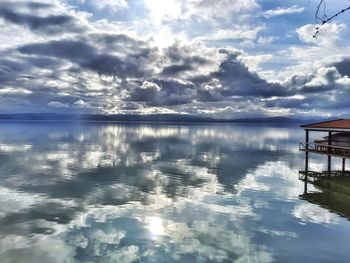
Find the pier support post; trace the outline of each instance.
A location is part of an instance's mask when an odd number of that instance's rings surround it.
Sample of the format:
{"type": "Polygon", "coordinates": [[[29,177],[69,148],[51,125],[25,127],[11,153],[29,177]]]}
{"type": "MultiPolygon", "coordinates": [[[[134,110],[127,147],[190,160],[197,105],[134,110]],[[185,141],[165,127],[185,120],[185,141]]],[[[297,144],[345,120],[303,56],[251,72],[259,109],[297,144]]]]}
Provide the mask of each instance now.
{"type": "Polygon", "coordinates": [[[345,174],[345,158],[342,158],[342,173],[341,173],[343,177],[345,174]]]}
{"type": "Polygon", "coordinates": [[[307,130],[304,131],[306,132],[305,135],[306,148],[305,155],[305,176],[304,180],[305,178],[304,185],[304,194],[308,193],[307,192],[307,188],[308,174],[308,160],[309,154],[308,150],[309,146],[309,131],[307,130]]]}
{"type": "MultiPolygon", "coordinates": [[[[328,177],[332,176],[331,175],[331,149],[332,148],[328,147],[328,170],[327,168],[328,173],[328,177]]],[[[328,145],[331,145],[332,141],[331,139],[332,133],[333,132],[328,132],[328,145]]]]}

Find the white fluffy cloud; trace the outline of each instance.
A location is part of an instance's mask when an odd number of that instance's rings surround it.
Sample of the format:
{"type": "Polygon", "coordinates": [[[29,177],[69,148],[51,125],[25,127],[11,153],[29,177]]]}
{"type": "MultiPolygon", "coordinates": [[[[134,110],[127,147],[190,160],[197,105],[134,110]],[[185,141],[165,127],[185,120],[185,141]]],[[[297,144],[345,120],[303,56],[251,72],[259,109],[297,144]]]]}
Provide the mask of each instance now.
{"type": "Polygon", "coordinates": [[[296,33],[300,36],[298,37],[303,41],[307,43],[312,43],[317,45],[332,46],[339,40],[342,35],[342,34],[346,28],[346,25],[342,23],[328,23],[321,27],[321,28],[316,38],[314,37],[316,30],[317,25],[311,24],[305,25],[297,29],[296,33]]]}

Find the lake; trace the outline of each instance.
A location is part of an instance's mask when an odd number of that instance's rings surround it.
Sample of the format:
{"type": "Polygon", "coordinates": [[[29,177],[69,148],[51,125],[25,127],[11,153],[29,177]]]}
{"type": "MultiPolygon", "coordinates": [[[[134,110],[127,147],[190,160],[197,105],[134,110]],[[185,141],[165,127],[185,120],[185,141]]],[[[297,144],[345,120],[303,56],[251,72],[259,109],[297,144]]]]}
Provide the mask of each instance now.
{"type": "MultiPolygon", "coordinates": [[[[280,126],[213,124],[72,124],[0,122],[0,262],[201,262],[349,262],[350,236],[350,223],[346,218],[299,197],[303,193],[304,185],[298,178],[298,171],[304,168],[304,154],[298,151],[298,142],[304,140],[304,131],[296,126],[280,126]]],[[[323,168],[326,157],[311,157],[311,167],[323,168]]],[[[309,191],[319,191],[310,185],[309,191]]]]}

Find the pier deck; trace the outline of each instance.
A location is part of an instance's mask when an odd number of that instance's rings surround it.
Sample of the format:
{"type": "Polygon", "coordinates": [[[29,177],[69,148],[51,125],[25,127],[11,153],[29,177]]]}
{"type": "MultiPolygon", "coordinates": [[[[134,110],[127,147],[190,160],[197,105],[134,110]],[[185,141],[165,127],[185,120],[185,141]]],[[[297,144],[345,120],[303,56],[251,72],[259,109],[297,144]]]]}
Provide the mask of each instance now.
{"type": "Polygon", "coordinates": [[[346,147],[340,146],[330,145],[322,143],[310,142],[300,142],[299,145],[299,150],[301,151],[314,153],[323,155],[327,155],[349,159],[350,159],[350,147],[346,147]]]}

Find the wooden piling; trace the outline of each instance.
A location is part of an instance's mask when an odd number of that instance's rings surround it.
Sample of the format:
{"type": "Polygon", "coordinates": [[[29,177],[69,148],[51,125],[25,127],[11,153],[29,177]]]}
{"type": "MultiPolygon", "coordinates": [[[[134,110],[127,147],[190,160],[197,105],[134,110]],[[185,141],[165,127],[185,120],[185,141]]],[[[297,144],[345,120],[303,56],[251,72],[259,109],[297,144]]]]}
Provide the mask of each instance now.
{"type": "Polygon", "coordinates": [[[305,178],[304,185],[304,192],[305,194],[307,193],[307,189],[308,173],[308,166],[309,154],[308,150],[309,136],[309,131],[307,130],[304,131],[306,132],[305,135],[306,148],[305,155],[305,176],[304,180],[305,178]]]}
{"type": "MultiPolygon", "coordinates": [[[[332,176],[331,175],[331,147],[328,147],[328,170],[327,168],[328,173],[328,177],[332,176]]],[[[332,136],[332,132],[328,132],[328,145],[330,146],[332,142],[331,137],[332,136]]]]}

